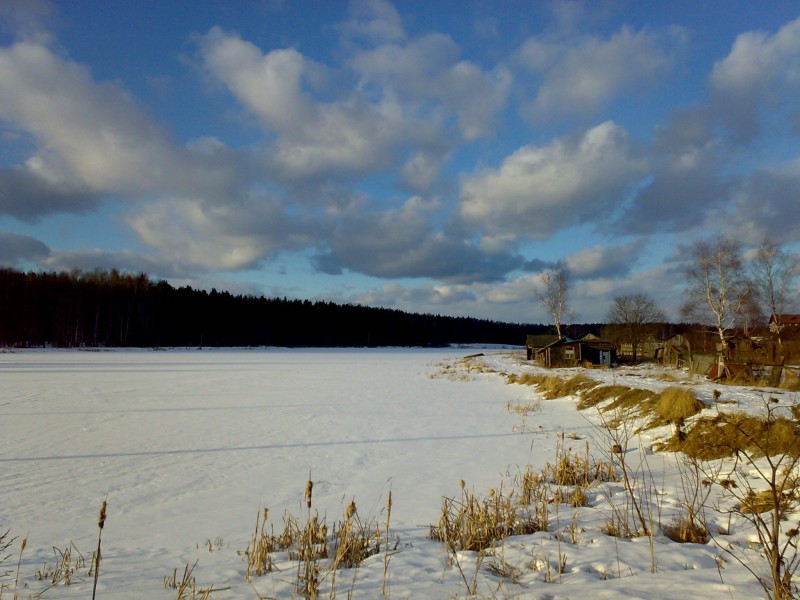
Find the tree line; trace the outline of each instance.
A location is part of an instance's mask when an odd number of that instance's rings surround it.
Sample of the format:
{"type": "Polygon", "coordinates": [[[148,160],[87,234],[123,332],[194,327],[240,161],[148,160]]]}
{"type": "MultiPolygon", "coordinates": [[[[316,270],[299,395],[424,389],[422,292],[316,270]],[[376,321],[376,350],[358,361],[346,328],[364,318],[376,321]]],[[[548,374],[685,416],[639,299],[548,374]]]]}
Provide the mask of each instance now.
{"type": "Polygon", "coordinates": [[[0,346],[117,347],[279,346],[284,347],[325,347],[442,346],[453,343],[488,343],[522,345],[526,334],[549,331],[546,325],[513,324],[473,318],[408,313],[398,310],[319,301],[259,297],[173,286],[164,281],[153,281],[145,274],[133,275],[116,271],[72,272],[23,272],[0,268],[0,346]]]}
{"type": "MultiPolygon", "coordinates": [[[[764,327],[769,319],[770,332],[781,346],[785,328],[785,316],[798,308],[798,280],[800,276],[800,256],[782,247],[775,241],[767,238],[757,247],[746,253],[741,243],[732,237],[718,236],[696,242],[690,247],[685,275],[684,302],[680,315],[686,321],[702,325],[718,338],[718,365],[721,373],[724,369],[729,337],[735,328],[745,332],[764,327]]],[[[608,325],[603,332],[617,343],[624,342],[632,345],[634,362],[637,358],[637,349],[645,339],[664,329],[666,317],[654,299],[642,292],[615,297],[607,313],[608,325]]],[[[566,262],[561,261],[543,273],[536,294],[543,307],[550,316],[559,337],[564,323],[570,316],[569,300],[570,274],[566,262]]]]}

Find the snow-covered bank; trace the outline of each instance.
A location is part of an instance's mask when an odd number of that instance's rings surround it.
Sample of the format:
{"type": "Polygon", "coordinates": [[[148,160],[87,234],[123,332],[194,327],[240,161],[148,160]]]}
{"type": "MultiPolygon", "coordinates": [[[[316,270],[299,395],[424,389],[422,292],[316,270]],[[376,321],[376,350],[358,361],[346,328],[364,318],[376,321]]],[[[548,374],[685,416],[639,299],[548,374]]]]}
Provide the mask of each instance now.
{"type": "MultiPolygon", "coordinates": [[[[609,492],[590,489],[590,508],[552,513],[549,532],[507,539],[499,550],[503,562],[521,571],[516,583],[486,569],[496,558],[462,552],[454,564],[441,544],[427,539],[428,525],[439,520],[442,496],[458,496],[460,479],[480,495],[517,475],[529,464],[542,467],[565,441],[602,453],[600,437],[591,416],[577,412],[573,398],[542,402],[540,410],[523,417],[506,409],[508,405],[537,399],[532,387],[507,384],[497,373],[529,370],[520,353],[498,352],[479,358],[486,370],[443,372],[443,366],[468,353],[461,349],[444,350],[19,352],[0,355],[0,527],[28,540],[20,571],[26,585],[23,597],[45,587],[33,575],[46,562],[53,563],[53,546],[63,549],[71,542],[88,555],[96,543],[96,520],[101,501],[108,499],[108,518],[103,535],[103,564],[97,592],[100,598],[170,598],[176,591],[164,589],[163,577],[196,561],[197,585],[228,589],[214,593],[212,598],[285,597],[292,597],[295,568],[280,562],[282,570],[246,583],[243,556],[259,509],[266,504],[278,530],[284,511],[304,515],[304,485],[309,476],[314,482],[314,507],[331,520],[339,519],[353,497],[363,518],[381,521],[389,489],[393,497],[391,531],[401,541],[389,564],[389,596],[397,598],[447,598],[465,594],[478,562],[477,591],[482,596],[541,598],[600,597],[684,598],[688,595],[745,599],[762,592],[743,567],[716,559],[719,552],[710,545],[682,545],[656,537],[654,574],[648,538],[627,540],[606,536],[599,531],[609,511],[609,492]],[[543,563],[562,554],[567,566],[558,583],[544,583],[543,563]],[[576,518],[577,534],[570,540],[554,535],[576,518]]],[[[338,576],[338,595],[372,599],[381,595],[385,557],[376,556],[338,576]]],[[[680,483],[672,455],[647,455],[664,515],[678,506],[680,483]]],[[[590,371],[590,376],[644,387],[673,385],[647,370],[590,371]]],[[[86,597],[92,585],[85,573],[70,586],[49,589],[44,598],[86,597]]],[[[725,388],[726,397],[755,410],[763,395],[747,389],[725,388]]],[[[713,396],[712,384],[694,386],[702,400],[713,396]]],[[[649,449],[651,438],[636,439],[649,449]]]]}

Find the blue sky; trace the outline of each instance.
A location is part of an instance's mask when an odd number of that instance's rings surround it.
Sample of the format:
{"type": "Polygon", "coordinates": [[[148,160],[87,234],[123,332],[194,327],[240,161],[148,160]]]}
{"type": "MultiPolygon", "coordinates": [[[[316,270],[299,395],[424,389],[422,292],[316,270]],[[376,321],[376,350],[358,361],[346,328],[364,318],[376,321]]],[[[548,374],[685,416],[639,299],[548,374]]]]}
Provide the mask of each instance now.
{"type": "Polygon", "coordinates": [[[673,320],[679,316],[688,246],[711,234],[735,235],[750,249],[767,235],[794,251],[800,238],[800,2],[514,1],[269,1],[237,2],[3,0],[0,4],[0,264],[27,270],[118,268],[204,289],[350,302],[440,314],[475,316],[513,322],[548,322],[534,294],[543,271],[563,259],[572,273],[571,303],[575,321],[602,321],[616,294],[651,293],[673,320]]]}

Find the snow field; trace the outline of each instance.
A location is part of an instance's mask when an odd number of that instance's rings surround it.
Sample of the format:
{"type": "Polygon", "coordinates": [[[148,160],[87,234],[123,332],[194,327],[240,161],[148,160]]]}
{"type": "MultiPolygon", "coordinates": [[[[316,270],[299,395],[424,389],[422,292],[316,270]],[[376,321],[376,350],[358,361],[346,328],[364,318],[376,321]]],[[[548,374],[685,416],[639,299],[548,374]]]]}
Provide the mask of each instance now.
{"type": "MultiPolygon", "coordinates": [[[[550,512],[549,531],[507,539],[485,556],[463,551],[453,561],[442,544],[427,538],[429,525],[439,520],[442,496],[458,497],[460,479],[479,497],[522,472],[528,464],[538,469],[555,459],[557,447],[567,444],[582,452],[587,440],[594,455],[602,456],[607,443],[590,414],[579,413],[572,398],[540,402],[541,409],[524,417],[507,410],[507,405],[537,400],[532,387],[507,384],[497,372],[520,372],[531,368],[515,353],[493,352],[472,362],[487,369],[442,371],[471,350],[246,350],[74,352],[32,351],[0,354],[0,528],[29,539],[20,570],[28,595],[44,587],[33,574],[71,541],[89,556],[97,541],[96,516],[103,499],[109,500],[98,598],[171,598],[176,591],[164,589],[163,578],[198,561],[194,572],[198,586],[221,588],[212,598],[294,597],[297,565],[276,555],[277,571],[247,583],[243,556],[260,509],[267,505],[276,530],[282,529],[284,512],[305,516],[304,487],[309,476],[314,481],[313,506],[332,523],[354,499],[361,518],[383,526],[387,493],[392,490],[391,533],[400,542],[388,565],[390,598],[446,598],[466,596],[469,584],[482,597],[559,598],[591,597],[746,598],[762,593],[752,576],[732,561],[722,562],[714,545],[677,544],[660,535],[653,542],[657,571],[651,574],[650,538],[616,539],[600,532],[615,503],[625,502],[622,484],[610,483],[588,489],[589,507],[574,509],[564,506],[550,512]],[[564,573],[552,575],[560,556],[567,558],[564,573]]],[[[650,451],[655,431],[631,440],[631,457],[644,456],[656,488],[651,507],[665,521],[680,507],[680,481],[674,456],[650,451]]],[[[336,574],[336,595],[363,598],[381,597],[385,556],[376,554],[358,568],[336,574]]],[[[674,383],[659,380],[657,370],[587,371],[605,381],[658,390],[674,383]]],[[[44,598],[86,597],[92,583],[84,574],[72,586],[48,589],[44,598]]],[[[722,391],[742,408],[756,411],[763,397],[757,391],[730,388],[722,391]]],[[[711,404],[713,385],[694,381],[697,396],[711,404]]],[[[750,534],[743,530],[730,539],[746,545],[750,534]]]]}

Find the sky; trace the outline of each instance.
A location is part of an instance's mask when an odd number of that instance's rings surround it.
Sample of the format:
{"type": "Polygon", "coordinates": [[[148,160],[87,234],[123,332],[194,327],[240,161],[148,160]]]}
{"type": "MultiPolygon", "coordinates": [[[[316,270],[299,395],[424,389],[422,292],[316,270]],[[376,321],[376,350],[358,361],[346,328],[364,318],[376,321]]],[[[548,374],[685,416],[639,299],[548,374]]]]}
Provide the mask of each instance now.
{"type": "Polygon", "coordinates": [[[543,273],[561,260],[569,267],[571,318],[576,322],[603,322],[615,296],[642,292],[654,297],[670,319],[678,320],[692,244],[713,235],[736,236],[749,251],[767,237],[795,252],[800,241],[800,2],[580,0],[559,1],[409,0],[184,2],[175,0],[0,0],[0,265],[25,270],[119,269],[180,285],[248,294],[354,303],[428,313],[536,323],[550,321],[536,295],[543,273]]]}

